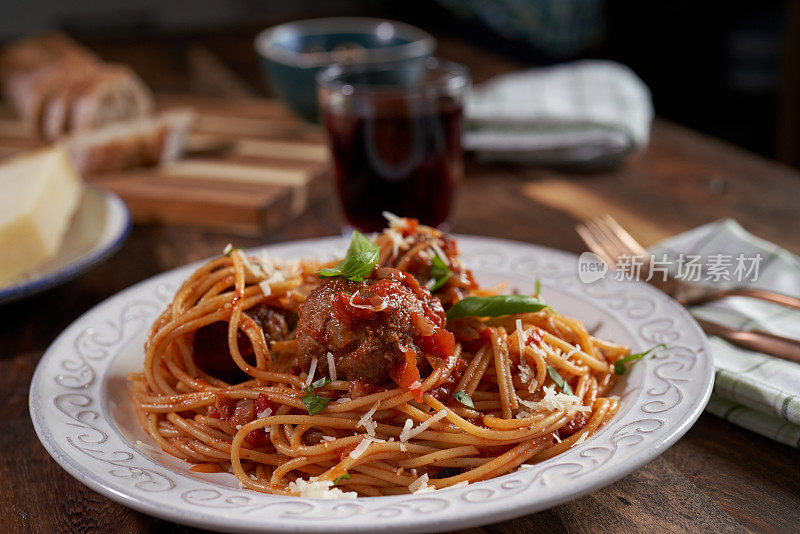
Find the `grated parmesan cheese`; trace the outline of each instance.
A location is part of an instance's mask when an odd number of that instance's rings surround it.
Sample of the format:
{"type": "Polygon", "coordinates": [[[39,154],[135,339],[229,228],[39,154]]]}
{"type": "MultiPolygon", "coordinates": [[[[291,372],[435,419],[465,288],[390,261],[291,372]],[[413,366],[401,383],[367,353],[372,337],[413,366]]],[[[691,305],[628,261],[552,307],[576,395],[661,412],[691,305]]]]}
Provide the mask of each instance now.
{"type": "Polygon", "coordinates": [[[351,401],[352,399],[348,397],[341,397],[334,402],[339,403],[345,403],[351,401]]]}
{"type": "Polygon", "coordinates": [[[349,456],[354,459],[357,459],[362,456],[365,451],[367,450],[371,443],[369,439],[365,437],[359,443],[354,450],[349,453],[349,456]]]}
{"type": "Polygon", "coordinates": [[[585,432],[575,441],[574,446],[576,446],[582,443],[586,440],[588,436],[588,432],[585,432]]]}
{"type": "Polygon", "coordinates": [[[530,383],[528,385],[528,392],[532,394],[537,390],[538,386],[538,382],[536,379],[532,378],[530,383]]]}
{"type": "Polygon", "coordinates": [[[323,435],[321,439],[326,442],[331,442],[336,440],[336,438],[332,436],[323,435]]]}
{"type": "MultiPolygon", "coordinates": [[[[266,408],[262,411],[257,413],[257,418],[260,418],[259,419],[268,417],[272,415],[273,411],[271,408],[266,408]]],[[[268,426],[267,429],[268,431],[268,426]]]]}
{"type": "Polygon", "coordinates": [[[288,487],[290,492],[304,498],[327,499],[353,499],[357,498],[357,493],[353,492],[343,492],[340,488],[334,487],[334,482],[329,480],[317,480],[315,476],[306,480],[299,478],[289,483],[288,487]]]}
{"type": "Polygon", "coordinates": [[[254,279],[258,280],[266,278],[266,275],[263,270],[260,266],[252,262],[249,257],[244,250],[238,249],[236,251],[238,254],[246,271],[246,275],[248,274],[251,276],[247,279],[254,279]]]}
{"type": "Polygon", "coordinates": [[[569,395],[560,392],[556,393],[555,388],[551,386],[545,386],[543,389],[545,394],[541,401],[528,401],[518,398],[518,401],[525,407],[535,411],[569,411],[590,412],[592,407],[582,405],[580,398],[574,395],[569,395]]]}
{"type": "Polygon", "coordinates": [[[405,421],[403,430],[401,432],[399,438],[401,442],[405,441],[408,439],[407,437],[410,431],[413,426],[413,420],[409,418],[408,417],[405,421]]]}
{"type": "Polygon", "coordinates": [[[403,237],[398,231],[390,227],[385,230],[384,235],[392,242],[392,258],[397,257],[401,249],[404,250],[409,248],[413,242],[413,238],[411,236],[407,237],[403,237]]]}
{"type": "Polygon", "coordinates": [[[263,280],[258,284],[264,296],[270,296],[272,292],[270,283],[267,280],[263,280]]]}
{"type": "Polygon", "coordinates": [[[433,491],[436,489],[434,487],[428,486],[429,477],[427,473],[418,478],[408,486],[409,490],[413,493],[421,493],[433,491]]]}
{"type": "Polygon", "coordinates": [[[447,414],[447,410],[442,410],[430,417],[425,421],[421,423],[415,428],[412,429],[413,421],[410,419],[406,419],[405,425],[399,437],[401,442],[406,442],[427,429],[434,423],[444,418],[447,414]]]}
{"type": "Polygon", "coordinates": [[[467,481],[462,481],[448,487],[448,489],[455,488],[465,487],[469,485],[469,482],[467,481]]]}
{"type": "Polygon", "coordinates": [[[382,214],[389,224],[390,227],[403,229],[407,227],[407,220],[392,213],[388,211],[382,211],[382,214]]]}
{"type": "Polygon", "coordinates": [[[518,465],[518,470],[523,470],[536,467],[535,465],[529,464],[523,464],[525,463],[518,465]]]}
{"type": "Polygon", "coordinates": [[[328,364],[329,376],[332,381],[338,380],[337,379],[336,367],[335,365],[334,358],[331,352],[327,352],[326,356],[328,364]]]}
{"type": "Polygon", "coordinates": [[[557,432],[555,432],[551,434],[557,443],[562,443],[562,441],[559,436],[557,432]]]}
{"type": "Polygon", "coordinates": [[[383,440],[367,436],[366,435],[359,443],[354,450],[350,452],[349,456],[354,459],[357,459],[363,455],[369,447],[371,443],[376,442],[381,443],[385,441],[383,440]]]}
{"type": "Polygon", "coordinates": [[[430,246],[434,253],[439,256],[442,261],[448,266],[452,265],[451,264],[449,257],[445,254],[437,242],[432,242],[430,246]]]}
{"type": "Polygon", "coordinates": [[[306,387],[310,386],[313,381],[313,378],[316,370],[317,364],[317,360],[315,356],[312,360],[307,377],[305,381],[305,385],[306,387]]]}
{"type": "Polygon", "coordinates": [[[522,323],[521,319],[516,319],[516,327],[518,346],[520,356],[518,368],[519,368],[519,376],[523,383],[529,383],[533,377],[533,372],[527,361],[525,355],[523,337],[525,333],[522,327],[522,323]]]}
{"type": "Polygon", "coordinates": [[[363,426],[367,432],[368,435],[374,437],[375,433],[375,429],[377,425],[372,418],[378,407],[381,401],[377,401],[371,408],[371,409],[360,418],[356,426],[356,428],[363,426]]]}
{"type": "Polygon", "coordinates": [[[228,243],[224,248],[223,251],[223,255],[227,255],[231,251],[233,247],[232,243],[228,243]]]}

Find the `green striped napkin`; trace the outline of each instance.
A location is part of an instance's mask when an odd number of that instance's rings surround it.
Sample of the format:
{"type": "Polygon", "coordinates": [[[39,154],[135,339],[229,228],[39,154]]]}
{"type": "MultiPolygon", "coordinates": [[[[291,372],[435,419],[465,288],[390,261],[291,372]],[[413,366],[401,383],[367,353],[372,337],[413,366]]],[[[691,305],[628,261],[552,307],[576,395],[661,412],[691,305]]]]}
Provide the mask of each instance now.
{"type": "Polygon", "coordinates": [[[653,114],[652,98],[647,87],[629,68],[616,62],[601,60],[584,60],[548,67],[523,70],[495,77],[475,87],[467,99],[465,107],[466,125],[463,141],[465,149],[475,152],[480,160],[518,163],[555,164],[578,166],[607,166],[616,164],[626,155],[647,146],[653,114]]]}
{"type": "MultiPolygon", "coordinates": [[[[663,241],[651,249],[656,262],[663,260],[673,276],[681,271],[693,281],[723,287],[745,286],[771,290],[800,297],[800,258],[774,244],[752,235],[733,220],[723,220],[708,224],[663,241]],[[691,272],[685,267],[689,261],[700,267],[691,272]]],[[[716,368],[714,391],[706,410],[731,422],[790,446],[800,448],[800,364],[743,349],[710,335],[709,342],[716,368]]],[[[750,298],[733,297],[694,307],[690,311],[698,317],[740,329],[757,329],[784,336],[800,339],[800,311],[750,298]]]]}

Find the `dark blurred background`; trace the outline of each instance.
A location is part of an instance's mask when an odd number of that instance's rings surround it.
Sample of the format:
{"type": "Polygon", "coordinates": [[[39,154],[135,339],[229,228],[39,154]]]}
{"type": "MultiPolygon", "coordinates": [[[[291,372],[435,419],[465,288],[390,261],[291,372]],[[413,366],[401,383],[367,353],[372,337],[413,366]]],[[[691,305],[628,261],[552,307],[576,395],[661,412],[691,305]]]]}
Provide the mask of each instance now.
{"type": "MultiPolygon", "coordinates": [[[[657,114],[794,166],[800,165],[800,0],[744,2],[653,0],[404,0],[338,0],[291,2],[280,0],[72,0],[47,0],[35,2],[13,2],[0,22],[0,38],[4,40],[45,28],[60,28],[99,51],[106,59],[129,62],[138,70],[147,69],[148,64],[184,69],[187,61],[214,61],[213,56],[224,58],[244,82],[241,91],[262,94],[266,91],[259,76],[251,40],[261,29],[282,22],[310,17],[356,15],[382,17],[405,21],[426,29],[441,40],[463,39],[524,65],[535,66],[582,58],[609,58],[630,66],[652,90],[657,114]],[[151,43],[185,43],[188,39],[213,52],[212,57],[179,53],[165,58],[163,52],[147,55],[151,43]],[[137,41],[140,58],[129,58],[131,43],[137,41]]],[[[155,82],[144,72],[140,73],[158,90],[186,90],[163,74],[155,82]]]]}

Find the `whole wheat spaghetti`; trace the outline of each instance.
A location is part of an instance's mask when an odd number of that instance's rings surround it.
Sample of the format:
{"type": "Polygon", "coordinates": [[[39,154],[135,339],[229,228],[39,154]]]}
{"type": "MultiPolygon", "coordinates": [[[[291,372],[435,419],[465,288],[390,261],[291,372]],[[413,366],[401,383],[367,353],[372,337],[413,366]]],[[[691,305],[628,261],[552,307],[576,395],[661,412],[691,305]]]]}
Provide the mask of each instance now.
{"type": "Polygon", "coordinates": [[[143,372],[130,375],[131,392],[140,424],[164,451],[193,464],[192,471],[234,473],[245,488],[261,492],[327,498],[388,495],[430,491],[492,478],[561,453],[592,435],[618,411],[618,400],[606,395],[616,382],[615,363],[629,355],[629,348],[593,337],[578,320],[561,315],[532,296],[499,296],[499,291],[480,288],[460,261],[454,239],[415,221],[389,216],[390,226],[373,241],[355,238],[346,258],[338,264],[303,260],[288,263],[232,249],[196,270],[177,291],[175,298],[154,323],[146,340],[143,372]]]}

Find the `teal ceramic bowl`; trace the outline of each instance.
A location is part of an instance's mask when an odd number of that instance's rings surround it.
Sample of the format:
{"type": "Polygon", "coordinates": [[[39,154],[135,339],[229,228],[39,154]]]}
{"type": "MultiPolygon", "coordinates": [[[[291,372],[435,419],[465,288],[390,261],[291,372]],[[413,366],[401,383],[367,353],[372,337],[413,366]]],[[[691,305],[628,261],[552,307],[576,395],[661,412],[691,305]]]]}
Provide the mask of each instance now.
{"type": "Polygon", "coordinates": [[[336,63],[400,63],[421,61],[433,55],[436,45],[434,38],[426,32],[413,26],[399,22],[380,19],[353,17],[337,17],[297,21],[276,26],[261,32],[255,39],[255,48],[259,56],[262,70],[274,92],[294,111],[306,120],[319,121],[315,77],[320,69],[336,63]]]}

